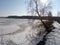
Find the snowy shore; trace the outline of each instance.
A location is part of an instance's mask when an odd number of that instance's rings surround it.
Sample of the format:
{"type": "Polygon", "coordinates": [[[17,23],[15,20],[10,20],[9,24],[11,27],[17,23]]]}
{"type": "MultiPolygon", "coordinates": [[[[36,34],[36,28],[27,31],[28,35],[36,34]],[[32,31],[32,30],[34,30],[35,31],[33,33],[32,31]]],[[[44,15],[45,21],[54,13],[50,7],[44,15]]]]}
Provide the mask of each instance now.
{"type": "MultiPolygon", "coordinates": [[[[0,26],[0,45],[36,45],[39,41],[43,39],[43,37],[45,34],[45,29],[42,23],[40,23],[42,22],[38,20],[30,21],[32,20],[28,20],[16,19],[18,20],[14,19],[6,19],[4,20],[3,18],[3,21],[0,21],[1,22],[5,22],[1,25],[0,26]],[[10,24],[8,25],[4,25],[6,24],[10,24]],[[29,22],[28,23],[28,21],[29,21],[29,22]],[[7,22],[8,22],[9,23],[7,23],[7,22]],[[11,24],[11,22],[12,22],[12,23],[11,24]],[[40,25],[40,26],[39,27],[39,25],[40,25]]],[[[54,21],[53,26],[56,28],[52,30],[55,31],[50,33],[49,33],[46,38],[47,38],[46,44],[44,45],[59,45],[60,43],[60,39],[59,41],[60,37],[59,34],[60,36],[60,24],[58,22],[54,21]]],[[[2,23],[0,23],[0,24],[1,24],[2,23]]]]}

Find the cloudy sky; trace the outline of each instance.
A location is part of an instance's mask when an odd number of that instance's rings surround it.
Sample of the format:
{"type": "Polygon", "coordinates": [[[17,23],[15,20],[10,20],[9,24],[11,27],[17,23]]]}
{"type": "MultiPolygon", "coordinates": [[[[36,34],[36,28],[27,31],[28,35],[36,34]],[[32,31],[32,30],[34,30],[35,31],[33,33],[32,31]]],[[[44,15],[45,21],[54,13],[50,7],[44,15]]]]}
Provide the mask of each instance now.
{"type": "MultiPolygon", "coordinates": [[[[26,6],[25,0],[0,0],[0,16],[4,16],[13,15],[19,15],[19,16],[23,15],[27,15],[27,9],[26,11],[27,7],[27,4],[26,6]]],[[[57,11],[60,11],[60,0],[53,0],[53,14],[56,15],[57,11]]]]}

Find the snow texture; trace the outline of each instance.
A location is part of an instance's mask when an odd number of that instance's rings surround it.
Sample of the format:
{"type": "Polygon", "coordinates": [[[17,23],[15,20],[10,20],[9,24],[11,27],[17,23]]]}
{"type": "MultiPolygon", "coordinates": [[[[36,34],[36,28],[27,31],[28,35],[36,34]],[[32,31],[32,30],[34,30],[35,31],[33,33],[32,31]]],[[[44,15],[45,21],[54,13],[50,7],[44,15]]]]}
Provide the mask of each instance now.
{"type": "MultiPolygon", "coordinates": [[[[0,19],[1,20],[0,23],[0,45],[35,45],[40,41],[42,40],[44,35],[45,35],[45,29],[43,25],[40,20],[32,20],[35,22],[33,22],[30,20],[14,19],[0,19]],[[29,24],[28,22],[29,20],[29,24]]],[[[49,33],[46,38],[47,38],[46,44],[44,45],[60,45],[60,24],[58,22],[54,21],[52,25],[56,28],[52,30],[55,31],[50,33],[49,33]]]]}
{"type": "Polygon", "coordinates": [[[54,31],[50,33],[47,35],[47,40],[45,45],[60,45],[60,24],[58,22],[54,21],[53,26],[56,28],[52,30],[54,31]]]}
{"type": "MultiPolygon", "coordinates": [[[[17,44],[17,45],[36,45],[40,40],[42,40],[43,37],[45,33],[45,28],[44,27],[40,20],[35,20],[31,26],[27,26],[25,27],[23,32],[20,32],[21,29],[19,30],[19,27],[17,25],[12,25],[11,27],[10,26],[7,26],[7,27],[2,27],[2,28],[0,28],[0,29],[3,29],[3,31],[2,31],[2,35],[0,34],[0,45],[8,45],[9,44],[9,45],[16,45],[17,44]],[[16,31],[15,33],[12,32],[16,31]],[[7,35],[6,33],[8,33],[7,35]],[[16,28],[14,29],[14,28],[16,28]],[[8,31],[8,30],[10,30],[8,31]],[[3,34],[3,33],[5,33],[3,34]],[[10,27],[10,28],[9,28],[10,27]],[[5,30],[4,29],[5,29],[5,30]],[[16,30],[17,30],[17,31],[16,30]],[[7,32],[6,31],[7,31],[7,32]],[[4,35],[5,34],[5,35],[4,35]]],[[[24,25],[23,25],[24,26],[24,25]]]]}

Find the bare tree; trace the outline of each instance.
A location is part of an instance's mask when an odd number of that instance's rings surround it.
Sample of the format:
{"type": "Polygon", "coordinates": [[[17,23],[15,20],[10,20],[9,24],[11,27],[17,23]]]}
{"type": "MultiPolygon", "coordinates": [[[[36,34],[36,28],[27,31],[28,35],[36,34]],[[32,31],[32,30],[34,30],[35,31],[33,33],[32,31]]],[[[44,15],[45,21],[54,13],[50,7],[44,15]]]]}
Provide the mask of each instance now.
{"type": "Polygon", "coordinates": [[[43,5],[40,0],[28,0],[28,11],[35,15],[40,15],[38,16],[47,15],[49,11],[51,11],[52,8],[51,4],[51,0],[50,2],[46,2],[46,3],[47,4],[43,5]]]}
{"type": "Polygon", "coordinates": [[[50,17],[52,16],[51,12],[52,6],[51,5],[51,1],[47,2],[43,5],[43,3],[41,3],[41,0],[28,0],[28,12],[31,12],[32,15],[38,15],[39,17],[39,18],[45,27],[48,27],[46,25],[42,20],[42,16],[46,16],[46,15],[50,17]]]}
{"type": "MultiPolygon", "coordinates": [[[[41,3],[41,0],[28,0],[28,12],[31,12],[31,14],[36,15],[38,15],[39,18],[43,24],[46,29],[46,33],[47,32],[45,36],[44,34],[43,40],[38,43],[37,45],[41,45],[39,44],[44,45],[46,40],[46,35],[52,31],[53,30],[49,28],[52,26],[49,25],[51,25],[53,21],[52,18],[53,20],[51,11],[52,7],[51,2],[50,3],[51,0],[48,2],[44,3],[46,4],[41,3]],[[48,18],[45,20],[49,20],[45,22],[44,22],[42,18],[42,16],[46,16],[47,14],[48,18]]],[[[44,1],[45,0],[43,0],[43,1],[44,1]]]]}

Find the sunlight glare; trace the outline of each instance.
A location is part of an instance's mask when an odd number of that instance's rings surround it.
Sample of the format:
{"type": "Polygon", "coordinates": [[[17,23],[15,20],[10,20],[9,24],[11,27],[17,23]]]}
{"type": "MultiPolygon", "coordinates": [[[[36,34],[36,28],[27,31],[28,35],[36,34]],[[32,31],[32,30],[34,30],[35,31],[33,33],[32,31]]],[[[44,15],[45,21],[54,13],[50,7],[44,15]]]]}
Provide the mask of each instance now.
{"type": "Polygon", "coordinates": [[[40,0],[42,4],[46,4],[47,2],[47,0],[40,0]]]}

